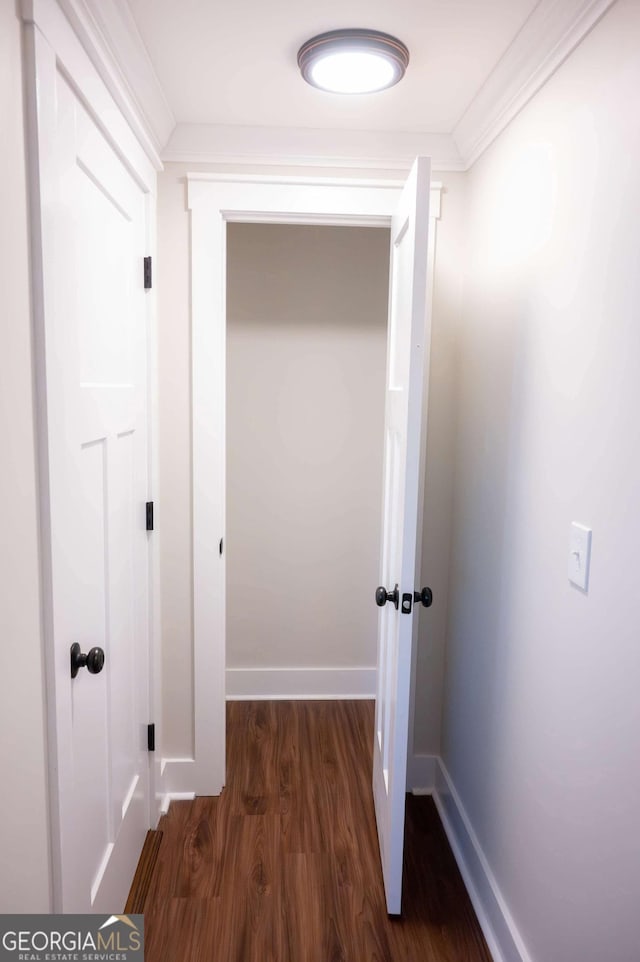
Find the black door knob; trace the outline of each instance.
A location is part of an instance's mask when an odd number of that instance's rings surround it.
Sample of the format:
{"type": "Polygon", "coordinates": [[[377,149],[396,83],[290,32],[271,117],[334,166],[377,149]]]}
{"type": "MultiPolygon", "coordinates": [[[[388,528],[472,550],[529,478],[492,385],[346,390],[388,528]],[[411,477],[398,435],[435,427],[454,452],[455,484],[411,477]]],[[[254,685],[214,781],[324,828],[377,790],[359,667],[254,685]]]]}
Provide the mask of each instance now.
{"type": "Polygon", "coordinates": [[[432,590],[428,587],[424,587],[420,592],[416,591],[414,593],[414,600],[416,603],[420,603],[426,608],[430,607],[432,603],[433,599],[432,590]]]}
{"type": "Polygon", "coordinates": [[[387,602],[392,601],[397,611],[399,604],[399,591],[397,583],[391,593],[381,586],[376,589],[375,596],[376,603],[379,607],[383,607],[387,602]]]}
{"type": "Polygon", "coordinates": [[[87,654],[81,653],[81,649],[79,643],[75,643],[71,645],[70,653],[71,675],[72,679],[76,677],[80,668],[86,667],[90,674],[97,674],[101,672],[104,666],[105,657],[103,649],[99,647],[92,647],[87,654]]]}

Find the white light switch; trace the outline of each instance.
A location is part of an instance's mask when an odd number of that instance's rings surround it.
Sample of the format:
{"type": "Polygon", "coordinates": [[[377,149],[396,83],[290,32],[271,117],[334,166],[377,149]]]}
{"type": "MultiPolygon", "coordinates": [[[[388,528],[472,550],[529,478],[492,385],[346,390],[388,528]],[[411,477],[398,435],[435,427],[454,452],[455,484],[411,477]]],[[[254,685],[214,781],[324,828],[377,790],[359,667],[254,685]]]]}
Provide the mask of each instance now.
{"type": "Polygon", "coordinates": [[[571,524],[568,566],[568,575],[570,582],[587,592],[590,559],[592,530],[575,522],[571,524]]]}

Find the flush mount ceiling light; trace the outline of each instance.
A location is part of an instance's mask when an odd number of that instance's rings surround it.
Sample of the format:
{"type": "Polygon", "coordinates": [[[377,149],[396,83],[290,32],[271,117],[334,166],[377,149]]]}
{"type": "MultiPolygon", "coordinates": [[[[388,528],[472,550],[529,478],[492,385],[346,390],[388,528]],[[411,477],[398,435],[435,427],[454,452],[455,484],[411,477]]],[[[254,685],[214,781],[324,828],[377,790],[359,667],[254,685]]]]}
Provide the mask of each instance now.
{"type": "Polygon", "coordinates": [[[378,31],[363,29],[345,29],[327,32],[314,37],[303,44],[298,53],[298,65],[304,78],[309,84],[329,92],[354,94],[375,92],[392,86],[401,80],[409,62],[409,52],[406,46],[396,38],[378,31]]]}

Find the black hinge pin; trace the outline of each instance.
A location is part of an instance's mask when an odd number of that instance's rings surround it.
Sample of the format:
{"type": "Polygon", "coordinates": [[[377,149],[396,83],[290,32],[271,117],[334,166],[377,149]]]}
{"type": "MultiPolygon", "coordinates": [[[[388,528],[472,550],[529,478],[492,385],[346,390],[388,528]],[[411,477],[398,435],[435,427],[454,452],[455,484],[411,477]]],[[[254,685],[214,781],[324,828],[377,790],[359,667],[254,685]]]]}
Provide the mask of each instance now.
{"type": "Polygon", "coordinates": [[[152,257],[147,255],[144,259],[143,277],[144,279],[144,289],[148,290],[152,288],[152,257]]]}
{"type": "Polygon", "coordinates": [[[149,752],[155,752],[155,724],[153,723],[148,725],[147,738],[147,747],[149,752]]]}
{"type": "Polygon", "coordinates": [[[154,503],[150,501],[146,503],[146,531],[154,531],[154,503]]]}

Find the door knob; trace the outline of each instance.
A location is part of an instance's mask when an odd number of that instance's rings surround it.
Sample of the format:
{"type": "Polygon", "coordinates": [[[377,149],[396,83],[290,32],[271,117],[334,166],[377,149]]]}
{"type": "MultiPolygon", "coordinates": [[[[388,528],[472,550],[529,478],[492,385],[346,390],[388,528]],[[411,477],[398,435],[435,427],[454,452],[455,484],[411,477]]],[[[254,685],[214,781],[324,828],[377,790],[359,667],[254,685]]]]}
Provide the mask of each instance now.
{"type": "Polygon", "coordinates": [[[381,586],[376,589],[375,596],[376,603],[379,607],[383,607],[387,602],[392,601],[397,611],[399,604],[399,591],[397,583],[392,592],[388,591],[383,587],[381,586]]]}
{"type": "Polygon", "coordinates": [[[416,591],[414,593],[414,600],[417,604],[419,602],[426,608],[431,606],[433,599],[432,590],[428,587],[424,587],[420,592],[416,591]]]}
{"type": "Polygon", "coordinates": [[[70,653],[71,675],[72,679],[76,677],[80,668],[86,667],[90,674],[97,674],[101,672],[104,665],[105,657],[103,649],[99,647],[92,647],[87,654],[81,653],[81,647],[77,642],[71,645],[70,653]]]}

